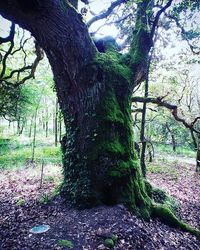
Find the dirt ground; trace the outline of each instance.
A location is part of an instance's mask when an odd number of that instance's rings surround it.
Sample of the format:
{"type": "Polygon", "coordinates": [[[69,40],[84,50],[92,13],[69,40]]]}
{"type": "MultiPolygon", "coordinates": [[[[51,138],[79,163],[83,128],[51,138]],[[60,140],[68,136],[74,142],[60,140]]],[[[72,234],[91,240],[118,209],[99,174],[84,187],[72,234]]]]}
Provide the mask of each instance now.
{"type": "MultiPolygon", "coordinates": [[[[62,239],[71,241],[74,250],[98,250],[109,249],[104,246],[104,242],[108,235],[114,234],[118,237],[114,249],[118,250],[151,249],[159,250],[166,249],[170,250],[177,249],[187,249],[196,250],[200,249],[200,240],[189,234],[169,227],[156,220],[148,222],[142,220],[132,215],[123,205],[111,206],[102,206],[91,209],[81,210],[77,210],[63,204],[62,199],[58,196],[52,200],[50,198],[55,187],[62,179],[61,170],[61,166],[45,166],[42,189],[40,187],[40,177],[41,173],[40,169],[31,166],[20,170],[0,170],[0,177],[0,250],[33,250],[70,249],[59,246],[58,242],[62,239]],[[34,225],[46,224],[51,227],[46,233],[38,234],[33,234],[29,231],[34,225]]],[[[179,216],[185,221],[200,229],[200,175],[195,172],[194,164],[188,162],[173,160],[169,163],[163,162],[161,158],[158,163],[162,166],[160,171],[155,170],[148,174],[148,179],[156,186],[165,190],[175,198],[180,205],[178,212],[179,216]],[[167,171],[164,170],[167,164],[167,171]]]]}

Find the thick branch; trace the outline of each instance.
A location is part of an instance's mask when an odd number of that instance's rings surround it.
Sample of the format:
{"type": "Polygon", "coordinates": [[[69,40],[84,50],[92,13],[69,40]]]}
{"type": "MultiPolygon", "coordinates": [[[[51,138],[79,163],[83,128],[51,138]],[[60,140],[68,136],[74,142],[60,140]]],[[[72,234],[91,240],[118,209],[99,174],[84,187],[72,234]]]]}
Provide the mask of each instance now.
{"type": "Polygon", "coordinates": [[[162,106],[168,108],[166,109],[174,110],[172,109],[177,109],[177,106],[175,105],[173,105],[162,100],[164,99],[161,97],[155,98],[149,97],[145,98],[141,97],[132,97],[132,102],[136,102],[145,103],[143,102],[157,104],[158,106],[162,106]]]}

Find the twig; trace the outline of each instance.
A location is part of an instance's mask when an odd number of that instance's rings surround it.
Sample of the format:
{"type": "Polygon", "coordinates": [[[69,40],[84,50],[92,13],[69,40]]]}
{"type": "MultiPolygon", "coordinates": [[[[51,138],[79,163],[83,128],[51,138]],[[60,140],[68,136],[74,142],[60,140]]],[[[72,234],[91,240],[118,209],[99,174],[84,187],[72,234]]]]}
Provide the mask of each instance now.
{"type": "Polygon", "coordinates": [[[42,188],[43,180],[44,166],[44,160],[42,160],[41,174],[40,183],[40,190],[42,188]]]}

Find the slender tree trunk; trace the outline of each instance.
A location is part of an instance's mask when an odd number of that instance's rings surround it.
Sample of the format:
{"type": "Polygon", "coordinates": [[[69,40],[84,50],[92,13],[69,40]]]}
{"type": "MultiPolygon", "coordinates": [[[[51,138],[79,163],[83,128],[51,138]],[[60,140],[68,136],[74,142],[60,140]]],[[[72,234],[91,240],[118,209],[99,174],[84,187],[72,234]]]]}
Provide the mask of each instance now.
{"type": "Polygon", "coordinates": [[[60,110],[59,112],[59,142],[61,142],[62,138],[62,114],[60,110]]]}
{"type": "Polygon", "coordinates": [[[55,112],[53,111],[52,125],[52,131],[55,136],[55,112]]]}
{"type": "MultiPolygon", "coordinates": [[[[143,104],[142,116],[141,125],[140,138],[142,147],[141,148],[141,152],[140,161],[142,173],[145,178],[146,176],[146,166],[145,159],[146,147],[147,143],[145,137],[145,128],[146,118],[147,104],[145,101],[143,104]]],[[[148,97],[149,87],[149,70],[151,61],[149,58],[147,73],[146,72],[145,87],[145,92],[144,97],[146,98],[148,97]]]]}
{"type": "Polygon", "coordinates": [[[20,135],[20,132],[21,128],[20,130],[21,117],[19,116],[17,120],[17,134],[20,135]]]}
{"type": "Polygon", "coordinates": [[[40,96],[40,97],[38,101],[38,103],[36,107],[34,117],[33,116],[34,122],[34,131],[33,135],[32,150],[32,160],[31,160],[33,164],[35,157],[35,153],[36,143],[36,139],[37,125],[37,121],[38,111],[42,97],[43,93],[43,89],[40,96]]]}
{"type": "Polygon", "coordinates": [[[49,128],[49,124],[48,120],[46,120],[45,125],[45,134],[47,139],[49,133],[48,132],[49,128]]]}
{"type": "Polygon", "coordinates": [[[26,121],[24,119],[23,122],[21,124],[19,132],[19,135],[22,135],[23,131],[25,127],[26,121]]]}
{"type": "Polygon", "coordinates": [[[149,162],[153,162],[154,154],[154,148],[153,144],[149,139],[147,145],[149,157],[149,162]]]}
{"type": "Polygon", "coordinates": [[[42,111],[42,127],[43,131],[47,132],[46,131],[46,125],[45,127],[46,121],[44,111],[42,111]]]}
{"type": "Polygon", "coordinates": [[[32,149],[32,153],[31,162],[33,163],[35,158],[35,154],[36,142],[36,138],[37,124],[37,112],[38,108],[37,107],[35,112],[34,119],[34,126],[33,124],[34,127],[33,134],[32,149]]]}
{"type": "Polygon", "coordinates": [[[200,132],[197,137],[198,137],[197,148],[196,165],[196,171],[199,172],[200,172],[200,132]]]}
{"type": "Polygon", "coordinates": [[[14,126],[12,126],[14,135],[15,133],[15,123],[14,121],[12,125],[14,126]]]}
{"type": "Polygon", "coordinates": [[[32,128],[33,124],[34,114],[31,118],[29,132],[29,137],[33,136],[32,135],[32,128]]]}
{"type": "Polygon", "coordinates": [[[49,123],[49,114],[48,105],[46,108],[45,122],[45,127],[46,139],[48,137],[49,123]]]}
{"type": "Polygon", "coordinates": [[[58,142],[58,101],[56,98],[55,112],[55,118],[54,122],[55,126],[54,124],[55,128],[55,132],[54,134],[55,136],[55,145],[57,148],[58,142]]]}
{"type": "Polygon", "coordinates": [[[193,141],[194,149],[197,150],[198,146],[197,140],[196,140],[194,132],[191,128],[190,130],[191,136],[193,141]]]}
{"type": "Polygon", "coordinates": [[[168,124],[169,123],[166,123],[166,127],[169,133],[170,133],[172,145],[173,151],[176,152],[176,143],[175,136],[173,132],[170,128],[168,124]]]}

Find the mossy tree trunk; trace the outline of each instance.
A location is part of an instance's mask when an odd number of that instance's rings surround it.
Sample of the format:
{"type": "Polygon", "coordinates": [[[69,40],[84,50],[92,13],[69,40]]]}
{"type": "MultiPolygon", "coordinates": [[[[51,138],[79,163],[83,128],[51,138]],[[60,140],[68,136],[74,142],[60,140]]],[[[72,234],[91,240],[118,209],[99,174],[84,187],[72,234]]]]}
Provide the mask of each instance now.
{"type": "Polygon", "coordinates": [[[150,200],[146,194],[140,170],[133,147],[132,119],[131,118],[131,92],[128,68],[118,62],[113,62],[114,53],[109,53],[98,55],[93,63],[84,70],[83,74],[79,76],[80,84],[84,85],[84,90],[76,91],[74,98],[78,100],[79,111],[75,114],[68,111],[64,114],[67,129],[67,133],[63,140],[62,145],[64,156],[64,175],[65,179],[63,189],[69,199],[78,206],[89,206],[99,204],[109,204],[124,203],[139,213],[139,209],[148,217],[146,208],[150,209],[150,200]]]}
{"type": "Polygon", "coordinates": [[[8,2],[0,2],[0,13],[7,18],[13,20],[24,28],[30,31],[45,51],[53,70],[58,99],[63,115],[67,133],[62,142],[64,175],[63,192],[66,198],[79,207],[87,207],[99,204],[110,204],[123,203],[139,214],[148,217],[151,209],[151,201],[146,192],[139,165],[133,149],[133,140],[131,110],[131,97],[134,86],[140,83],[145,77],[149,52],[152,45],[149,31],[147,27],[147,7],[150,1],[139,2],[135,28],[132,45],[125,64],[122,57],[111,49],[104,54],[98,53],[88,33],[87,27],[83,22],[81,16],[72,5],[65,1],[56,1],[52,0],[46,1],[30,1],[12,0],[8,2]]]}
{"type": "Polygon", "coordinates": [[[107,204],[124,203],[135,212],[147,218],[151,214],[162,219],[165,223],[179,227],[200,237],[200,232],[179,221],[167,207],[162,205],[153,205],[146,192],[139,165],[133,149],[133,141],[131,111],[131,96],[133,88],[146,78],[148,57],[152,42],[153,35],[160,16],[171,4],[173,0],[169,0],[163,8],[157,13],[150,32],[149,27],[149,22],[152,16],[152,0],[138,1],[135,27],[130,52],[125,60],[118,54],[111,49],[104,54],[98,53],[89,35],[87,27],[82,20],[82,16],[76,11],[78,0],[67,1],[63,0],[10,0],[8,1],[0,1],[0,14],[6,18],[17,23],[22,27],[30,31],[40,45],[45,51],[51,65],[53,72],[59,104],[62,111],[66,128],[66,134],[62,142],[64,178],[63,193],[69,201],[79,207],[88,207],[98,204],[107,204]]]}

